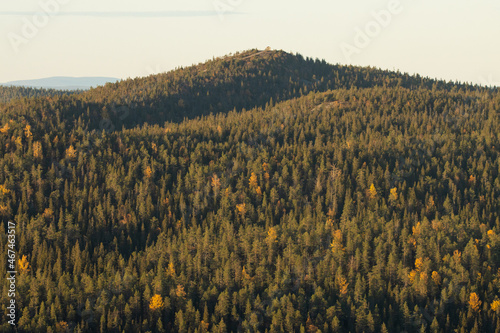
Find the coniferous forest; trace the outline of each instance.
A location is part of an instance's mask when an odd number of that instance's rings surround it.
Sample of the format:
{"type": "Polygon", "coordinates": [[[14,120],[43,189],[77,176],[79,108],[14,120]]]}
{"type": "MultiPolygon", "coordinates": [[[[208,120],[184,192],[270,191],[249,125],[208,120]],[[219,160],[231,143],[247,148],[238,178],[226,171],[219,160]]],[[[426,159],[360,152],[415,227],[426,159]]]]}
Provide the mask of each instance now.
{"type": "MultiPolygon", "coordinates": [[[[250,50],[158,75],[122,81],[82,92],[70,93],[13,88],[0,88],[0,229],[1,277],[8,276],[9,221],[16,224],[16,328],[18,332],[455,332],[500,332],[500,89],[447,82],[378,69],[336,65],[279,51],[250,50]]],[[[12,331],[7,314],[9,283],[3,278],[1,296],[3,308],[0,331],[12,331]]]]}

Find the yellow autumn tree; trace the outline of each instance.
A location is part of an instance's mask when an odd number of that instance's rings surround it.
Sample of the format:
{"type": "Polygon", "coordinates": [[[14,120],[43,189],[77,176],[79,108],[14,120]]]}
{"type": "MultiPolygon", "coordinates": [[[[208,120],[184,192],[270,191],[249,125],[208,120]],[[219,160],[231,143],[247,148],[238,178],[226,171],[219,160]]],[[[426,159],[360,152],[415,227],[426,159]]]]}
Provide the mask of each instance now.
{"type": "Polygon", "coordinates": [[[271,227],[268,231],[266,239],[266,243],[267,242],[271,244],[277,241],[277,235],[276,231],[274,227],[271,227]]]}
{"type": "Polygon", "coordinates": [[[397,201],[398,197],[397,188],[392,188],[390,191],[390,198],[389,196],[390,201],[394,201],[393,202],[397,201]]]}
{"type": "Polygon", "coordinates": [[[377,191],[373,183],[372,183],[368,192],[370,200],[371,199],[375,199],[377,196],[377,191]]]}
{"type": "Polygon", "coordinates": [[[409,274],[408,275],[410,282],[411,283],[413,284],[416,276],[417,274],[415,270],[411,270],[409,274]]]}
{"type": "Polygon", "coordinates": [[[415,267],[418,273],[419,272],[421,271],[423,266],[423,262],[421,258],[417,258],[415,261],[415,267]]]}
{"type": "Polygon", "coordinates": [[[422,283],[423,281],[424,286],[425,285],[427,284],[428,276],[426,272],[420,272],[419,278],[422,283]]]}
{"type": "Polygon", "coordinates": [[[4,185],[0,185],[0,194],[2,194],[2,195],[10,193],[10,190],[5,187],[4,185]]]}
{"type": "Polygon", "coordinates": [[[434,271],[433,271],[431,275],[432,280],[433,280],[436,285],[440,285],[441,283],[441,278],[438,272],[434,271]]]}
{"type": "Polygon", "coordinates": [[[213,189],[216,199],[219,194],[220,188],[220,180],[219,176],[218,176],[214,173],[213,177],[212,175],[212,182],[211,180],[212,187],[212,191],[213,189]]]}
{"type": "Polygon", "coordinates": [[[349,283],[347,283],[347,280],[343,277],[341,277],[338,282],[339,290],[339,292],[341,296],[345,296],[347,294],[349,283]]]}
{"type": "Polygon", "coordinates": [[[149,177],[150,179],[153,173],[152,168],[149,166],[148,165],[145,169],[144,173],[145,177],[149,179],[149,177]]]}
{"type": "Polygon", "coordinates": [[[455,250],[453,254],[453,258],[455,262],[455,263],[460,264],[461,262],[461,252],[459,250],[455,250]]]}
{"type": "Polygon", "coordinates": [[[246,212],[246,205],[247,204],[244,203],[236,205],[237,210],[241,216],[244,216],[246,212]]]}
{"type": "Polygon", "coordinates": [[[213,189],[214,193],[218,194],[221,185],[220,178],[215,174],[213,174],[211,181],[211,185],[213,189]]]}
{"type": "Polygon", "coordinates": [[[250,188],[255,189],[256,189],[258,185],[257,181],[257,177],[255,173],[254,174],[252,171],[251,176],[249,180],[249,184],[250,188]]]}
{"type": "Polygon", "coordinates": [[[70,159],[74,159],[76,156],[76,151],[73,146],[74,145],[70,145],[70,147],[66,149],[66,157],[70,159]]]}
{"type": "Polygon", "coordinates": [[[10,127],[8,123],[6,124],[1,128],[0,129],[0,133],[5,134],[9,131],[10,127]]]}
{"type": "Polygon", "coordinates": [[[496,299],[498,300],[494,300],[491,304],[491,310],[495,312],[499,310],[500,308],[500,300],[496,299]]]}
{"type": "Polygon", "coordinates": [[[246,269],[247,268],[243,267],[242,272],[242,277],[247,280],[251,280],[252,279],[248,273],[247,274],[246,269]]]}
{"type": "Polygon", "coordinates": [[[52,209],[50,208],[45,208],[44,212],[43,212],[42,216],[47,219],[52,218],[54,213],[52,209]]]}
{"type": "Polygon", "coordinates": [[[477,294],[478,293],[472,293],[470,294],[469,303],[470,309],[474,312],[479,312],[482,302],[477,294]]]}
{"type": "Polygon", "coordinates": [[[150,301],[149,308],[154,311],[160,309],[162,309],[164,306],[164,302],[160,294],[155,294],[151,299],[150,301]]]}
{"type": "Polygon", "coordinates": [[[25,129],[24,130],[26,138],[28,138],[28,139],[32,137],[31,127],[30,125],[26,125],[25,129]]]}
{"type": "Polygon", "coordinates": [[[262,190],[260,186],[259,185],[256,189],[256,194],[259,196],[263,195],[262,194],[262,190]]]}
{"type": "Polygon", "coordinates": [[[210,324],[209,323],[204,321],[203,319],[200,324],[201,332],[208,332],[209,326],[210,324]]]}
{"type": "Polygon", "coordinates": [[[175,270],[173,262],[170,262],[167,269],[166,268],[167,274],[168,276],[173,277],[175,276],[175,270]]]}
{"type": "Polygon", "coordinates": [[[30,270],[30,265],[27,259],[26,255],[23,255],[21,259],[18,260],[18,265],[20,272],[24,273],[30,270]]]}
{"type": "Polygon", "coordinates": [[[5,216],[9,214],[9,207],[4,205],[0,204],[0,216],[5,216]]]}
{"type": "Polygon", "coordinates": [[[69,328],[68,323],[65,321],[61,321],[56,323],[56,332],[59,333],[64,333],[68,332],[69,328]]]}
{"type": "Polygon", "coordinates": [[[419,237],[421,233],[421,223],[419,222],[414,226],[412,228],[412,232],[415,237],[419,237]]]}

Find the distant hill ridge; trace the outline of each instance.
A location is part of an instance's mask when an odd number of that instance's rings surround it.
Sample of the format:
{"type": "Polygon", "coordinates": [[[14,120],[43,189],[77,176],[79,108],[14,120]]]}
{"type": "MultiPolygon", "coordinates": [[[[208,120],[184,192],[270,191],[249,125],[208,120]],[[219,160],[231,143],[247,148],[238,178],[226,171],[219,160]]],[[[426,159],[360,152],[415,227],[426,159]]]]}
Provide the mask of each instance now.
{"type": "Polygon", "coordinates": [[[2,85],[9,86],[20,86],[36,88],[52,89],[67,90],[84,90],[103,85],[109,82],[115,82],[119,80],[117,78],[105,77],[73,77],[57,76],[55,77],[43,78],[39,79],[14,81],[8,82],[2,85]]]}
{"type": "Polygon", "coordinates": [[[4,86],[0,85],[0,103],[6,103],[12,100],[26,98],[31,98],[52,96],[56,96],[73,94],[81,92],[81,90],[60,90],[52,89],[34,88],[22,86],[4,86]]]}
{"type": "Polygon", "coordinates": [[[54,96],[49,100],[32,99],[21,105],[14,101],[0,108],[2,116],[11,118],[17,115],[29,114],[30,123],[39,123],[43,121],[66,132],[76,127],[80,127],[84,130],[99,130],[130,128],[146,123],[160,125],[167,121],[179,122],[186,118],[191,118],[233,110],[249,109],[305,95],[312,91],[320,92],[338,89],[357,89],[375,87],[392,87],[399,86],[410,89],[436,89],[440,90],[465,89],[486,89],[473,86],[457,84],[373,68],[336,65],[277,50],[260,50],[255,49],[210,60],[204,63],[174,70],[165,73],[111,83],[73,95],[54,96]]]}

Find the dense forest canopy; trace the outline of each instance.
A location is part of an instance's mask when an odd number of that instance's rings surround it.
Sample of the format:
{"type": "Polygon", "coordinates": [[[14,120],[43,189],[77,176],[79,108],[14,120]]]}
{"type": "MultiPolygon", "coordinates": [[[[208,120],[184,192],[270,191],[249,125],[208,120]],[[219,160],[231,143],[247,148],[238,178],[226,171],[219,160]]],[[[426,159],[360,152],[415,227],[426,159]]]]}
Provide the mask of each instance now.
{"type": "MultiPolygon", "coordinates": [[[[2,219],[1,258],[7,258],[7,220],[17,223],[17,275],[18,330],[25,332],[242,332],[500,332],[500,91],[449,83],[373,69],[330,65],[281,52],[253,50],[156,76],[119,82],[76,95],[17,99],[0,106],[0,215],[2,219]]],[[[4,282],[1,298],[6,305],[8,285],[4,282]]],[[[3,315],[1,330],[10,329],[3,315]]]]}
{"type": "Polygon", "coordinates": [[[28,87],[18,86],[4,86],[0,85],[0,103],[7,103],[12,100],[16,100],[24,98],[44,97],[51,96],[60,96],[74,94],[81,92],[77,90],[75,91],[60,90],[52,89],[41,89],[28,87]]]}

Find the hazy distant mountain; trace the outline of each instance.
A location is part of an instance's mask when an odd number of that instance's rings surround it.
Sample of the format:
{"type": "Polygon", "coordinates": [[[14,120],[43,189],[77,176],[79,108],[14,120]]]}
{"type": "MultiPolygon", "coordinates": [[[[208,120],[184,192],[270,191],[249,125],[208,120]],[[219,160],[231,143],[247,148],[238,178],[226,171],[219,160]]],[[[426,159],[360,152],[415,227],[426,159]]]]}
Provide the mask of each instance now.
{"type": "Polygon", "coordinates": [[[30,80],[25,80],[13,81],[5,83],[4,85],[9,86],[20,86],[38,88],[52,89],[71,90],[77,90],[79,89],[84,90],[103,85],[109,82],[115,82],[119,80],[117,78],[103,77],[49,77],[51,78],[46,78],[30,80]]]}

